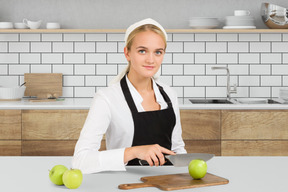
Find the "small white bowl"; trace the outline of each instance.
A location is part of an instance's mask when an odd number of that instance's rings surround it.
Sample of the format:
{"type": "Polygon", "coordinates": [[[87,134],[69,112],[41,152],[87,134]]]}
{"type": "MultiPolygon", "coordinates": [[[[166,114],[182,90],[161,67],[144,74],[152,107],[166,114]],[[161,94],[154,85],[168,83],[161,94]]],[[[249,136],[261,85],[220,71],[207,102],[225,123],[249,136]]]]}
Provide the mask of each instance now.
{"type": "Polygon", "coordinates": [[[219,21],[218,18],[206,17],[191,17],[189,21],[189,25],[191,28],[198,29],[210,29],[215,28],[219,25],[219,21]]]}
{"type": "Polygon", "coordinates": [[[14,28],[17,29],[28,29],[28,28],[25,23],[20,22],[18,23],[14,23],[14,28]]]}
{"type": "Polygon", "coordinates": [[[13,27],[13,23],[11,22],[0,22],[0,29],[12,29],[13,27]]]}
{"type": "Polygon", "coordinates": [[[0,87],[0,99],[21,99],[24,95],[26,88],[27,87],[23,86],[21,87],[0,87]]]}

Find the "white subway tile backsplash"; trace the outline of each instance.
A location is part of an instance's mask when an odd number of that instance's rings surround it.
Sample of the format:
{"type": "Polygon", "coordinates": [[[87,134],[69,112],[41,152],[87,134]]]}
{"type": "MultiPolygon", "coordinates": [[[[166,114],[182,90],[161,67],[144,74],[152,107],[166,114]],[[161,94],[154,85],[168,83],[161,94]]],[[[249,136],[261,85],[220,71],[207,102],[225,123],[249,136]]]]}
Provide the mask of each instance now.
{"type": "Polygon", "coordinates": [[[249,66],[247,65],[231,65],[230,67],[229,65],[230,74],[233,75],[249,75],[249,66]]]}
{"type": "Polygon", "coordinates": [[[287,75],[288,69],[288,65],[273,65],[271,66],[272,68],[272,74],[275,75],[287,75]]]}
{"type": "Polygon", "coordinates": [[[75,65],[74,68],[75,71],[74,72],[75,75],[94,75],[96,74],[95,69],[95,65],[75,65]]]}
{"type": "Polygon", "coordinates": [[[217,97],[226,97],[226,89],[228,88],[224,87],[206,87],[206,97],[214,98],[217,97]]]}
{"type": "Polygon", "coordinates": [[[85,86],[107,86],[107,80],[106,76],[85,76],[85,86]]]}
{"type": "Polygon", "coordinates": [[[239,86],[260,86],[260,76],[239,76],[239,86]]]}
{"type": "Polygon", "coordinates": [[[239,34],[239,41],[259,41],[260,39],[260,34],[250,34],[242,33],[244,34],[239,34]]]}
{"type": "Polygon", "coordinates": [[[272,42],[272,52],[283,52],[285,53],[286,52],[287,54],[288,50],[288,43],[286,42],[272,42]]]}
{"type": "Polygon", "coordinates": [[[74,49],[73,42],[53,42],[52,45],[52,52],[71,52],[75,51],[72,49],[74,49]]]}
{"type": "Polygon", "coordinates": [[[115,64],[118,63],[116,64],[124,63],[128,63],[123,53],[118,53],[120,54],[116,53],[114,54],[112,53],[108,53],[107,56],[107,63],[111,63],[115,64]]]}
{"type": "Polygon", "coordinates": [[[87,53],[91,52],[94,52],[95,54],[96,49],[95,42],[75,42],[74,47],[75,45],[75,52],[86,52],[84,53],[89,52],[87,53]]]}
{"type": "Polygon", "coordinates": [[[64,34],[64,41],[84,41],[84,34],[64,34]]]}
{"type": "Polygon", "coordinates": [[[84,86],[84,76],[63,76],[63,86],[84,86]]]}
{"type": "Polygon", "coordinates": [[[173,86],[194,86],[194,76],[173,76],[173,86]]]}
{"type": "Polygon", "coordinates": [[[261,63],[265,63],[265,64],[267,63],[271,64],[275,63],[279,64],[277,63],[281,63],[282,59],[282,55],[279,53],[264,53],[262,54],[261,52],[261,63]]]}
{"type": "Polygon", "coordinates": [[[228,52],[249,52],[249,46],[248,42],[228,42],[228,52]]]}
{"type": "Polygon", "coordinates": [[[288,34],[287,33],[283,33],[282,36],[283,41],[288,41],[288,34]]]}
{"type": "Polygon", "coordinates": [[[63,41],[63,34],[54,34],[46,33],[48,34],[44,33],[42,35],[42,41],[63,41]]]}
{"type": "Polygon", "coordinates": [[[167,42],[171,42],[173,38],[172,34],[171,33],[167,33],[167,42]]]}
{"type": "MultiPolygon", "coordinates": [[[[8,75],[8,65],[2,65],[4,64],[0,65],[0,75],[8,75]]],[[[1,84],[0,83],[0,85],[1,85],[1,84]]]]}
{"type": "Polygon", "coordinates": [[[172,64],[172,58],[173,54],[171,53],[165,53],[162,63],[168,64],[172,64]]]}
{"type": "Polygon", "coordinates": [[[113,33],[111,34],[107,34],[107,41],[123,41],[124,43],[124,39],[125,35],[124,33],[114,33],[116,34],[113,33]]]}
{"type": "Polygon", "coordinates": [[[216,76],[195,76],[195,86],[216,86],[216,76]]]}
{"type": "Polygon", "coordinates": [[[250,97],[262,97],[264,98],[271,97],[271,93],[270,95],[271,92],[270,87],[250,87],[250,97]]]}
{"type": "Polygon", "coordinates": [[[179,97],[183,97],[184,96],[183,91],[184,93],[183,88],[184,87],[172,87],[172,88],[176,93],[178,98],[179,97]]]}
{"type": "Polygon", "coordinates": [[[51,42],[32,42],[31,45],[31,52],[47,52],[51,53],[52,49],[52,45],[51,42]]]}
{"type": "Polygon", "coordinates": [[[93,34],[87,33],[89,34],[85,34],[85,41],[106,41],[106,34],[95,34],[91,33],[93,34]]]}
{"type": "Polygon", "coordinates": [[[239,63],[242,64],[259,64],[260,62],[260,53],[240,53],[239,56],[239,63]]]}
{"type": "Polygon", "coordinates": [[[277,98],[279,98],[279,91],[281,87],[272,87],[272,97],[277,98]]]}
{"type": "Polygon", "coordinates": [[[31,33],[27,33],[25,34],[20,34],[20,41],[40,41],[41,39],[41,34],[39,33],[35,34],[31,33]]]}
{"type": "Polygon", "coordinates": [[[231,53],[227,54],[223,53],[219,53],[218,55],[217,53],[217,63],[222,64],[234,64],[238,63],[238,54],[231,53]]]}
{"type": "Polygon", "coordinates": [[[52,67],[52,72],[55,73],[62,73],[64,75],[73,75],[74,73],[74,65],[58,65],[54,64],[52,67]]]}
{"type": "Polygon", "coordinates": [[[250,52],[271,52],[271,46],[270,42],[251,42],[250,45],[250,52]]]}
{"type": "Polygon", "coordinates": [[[207,42],[206,45],[206,52],[227,52],[227,43],[225,42],[207,42]]]}
{"type": "Polygon", "coordinates": [[[173,54],[173,63],[194,63],[194,54],[188,53],[190,54],[186,53],[182,54],[180,53],[177,53],[173,54]]]}
{"type": "Polygon", "coordinates": [[[10,41],[8,42],[13,41],[19,41],[19,34],[15,34],[9,33],[10,34],[1,33],[0,36],[0,41],[4,41],[7,42],[10,41]]]}
{"type": "Polygon", "coordinates": [[[162,75],[182,75],[183,73],[183,65],[178,65],[174,64],[176,65],[163,65],[162,68],[162,75]]]}
{"type": "Polygon", "coordinates": [[[235,33],[231,34],[222,33],[218,34],[217,35],[217,41],[238,41],[238,34],[233,34],[235,33]]]}
{"type": "Polygon", "coordinates": [[[184,52],[200,52],[204,53],[205,51],[205,42],[184,42],[184,52]]]}
{"type": "Polygon", "coordinates": [[[106,54],[102,54],[94,53],[92,54],[89,53],[85,54],[85,59],[86,63],[93,63],[95,64],[100,63],[104,64],[102,63],[106,63],[106,54]]]}
{"type": "Polygon", "coordinates": [[[63,63],[62,58],[63,58],[63,54],[61,53],[43,53],[42,56],[42,63],[45,64],[56,64],[63,63]]]}
{"type": "Polygon", "coordinates": [[[0,52],[8,52],[8,43],[6,42],[0,42],[0,52]]]}
{"type": "Polygon", "coordinates": [[[11,64],[16,63],[17,63],[19,62],[18,55],[17,53],[0,53],[0,63],[8,64],[13,63],[11,64]]]}
{"type": "Polygon", "coordinates": [[[262,42],[263,41],[281,41],[282,37],[282,35],[280,34],[272,34],[269,33],[265,34],[261,34],[260,38],[262,42]]]}
{"type": "Polygon", "coordinates": [[[203,64],[207,63],[211,63],[215,64],[216,62],[216,54],[214,53],[195,53],[195,62],[196,64],[205,63],[203,64]]]}
{"type": "Polygon", "coordinates": [[[115,75],[119,74],[116,72],[118,71],[117,69],[117,65],[97,65],[96,68],[96,75],[115,75]]]}
{"type": "Polygon", "coordinates": [[[67,64],[65,63],[72,64],[76,64],[74,63],[80,64],[84,64],[84,61],[85,57],[84,53],[64,53],[64,62],[62,63],[67,64]]]}
{"type": "Polygon", "coordinates": [[[24,73],[28,73],[30,72],[29,65],[22,65],[16,64],[18,65],[9,65],[9,75],[23,75],[24,73]]]}
{"type": "Polygon", "coordinates": [[[96,92],[95,87],[75,87],[74,89],[75,93],[75,97],[86,97],[84,98],[88,97],[92,97],[90,98],[94,97],[94,96],[96,92]]]}
{"type": "Polygon", "coordinates": [[[52,67],[53,66],[49,65],[44,64],[46,65],[40,64],[42,65],[31,65],[31,73],[51,73],[52,71],[52,67]]]}
{"type": "Polygon", "coordinates": [[[270,65],[266,65],[260,64],[262,65],[250,65],[250,75],[270,75],[271,73],[271,67],[270,65]]]}
{"type": "Polygon", "coordinates": [[[261,86],[281,86],[281,76],[261,76],[261,86]]]}
{"type": "Polygon", "coordinates": [[[205,73],[205,65],[197,65],[191,64],[193,65],[184,65],[184,75],[204,75],[205,73]]]}
{"type": "Polygon", "coordinates": [[[14,76],[0,76],[0,86],[6,87],[10,87],[17,86],[19,85],[18,81],[19,83],[19,76],[12,75],[14,76]]]}
{"type": "Polygon", "coordinates": [[[171,75],[169,76],[165,76],[161,75],[159,78],[159,81],[166,84],[166,85],[170,86],[174,85],[172,83],[172,76],[171,75]]]}
{"type": "Polygon", "coordinates": [[[200,33],[196,33],[195,36],[195,41],[216,41],[216,34],[210,34],[200,33]]]}
{"type": "Polygon", "coordinates": [[[205,87],[184,87],[184,97],[205,97],[205,87]]]}
{"type": "Polygon", "coordinates": [[[226,70],[212,70],[212,67],[227,67],[227,65],[217,65],[213,64],[215,65],[206,65],[206,75],[226,75],[227,71],[226,73],[226,70]]]}
{"type": "Polygon", "coordinates": [[[170,53],[171,52],[183,52],[183,43],[181,42],[168,42],[167,45],[166,52],[170,53]]]}
{"type": "Polygon", "coordinates": [[[29,42],[11,42],[8,44],[9,50],[9,52],[13,53],[16,52],[30,52],[30,47],[29,42]]]}
{"type": "Polygon", "coordinates": [[[41,57],[40,53],[20,53],[20,63],[26,63],[35,64],[33,63],[39,64],[40,62],[40,55],[41,57]]]}
{"type": "Polygon", "coordinates": [[[231,94],[232,99],[234,97],[235,98],[236,97],[240,98],[243,97],[241,98],[245,97],[249,97],[249,87],[237,87],[237,93],[235,94],[231,94]]]}
{"type": "Polygon", "coordinates": [[[288,76],[283,76],[283,86],[288,86],[288,76]]]}
{"type": "Polygon", "coordinates": [[[66,97],[70,98],[74,97],[74,88],[72,87],[62,87],[62,96],[60,97],[66,97]]]}
{"type": "Polygon", "coordinates": [[[124,53],[124,51],[125,43],[123,42],[118,42],[117,45],[117,52],[120,53],[124,53]]]}
{"type": "Polygon", "coordinates": [[[288,64],[288,54],[283,54],[283,64],[288,64]]]}
{"type": "Polygon", "coordinates": [[[173,34],[173,41],[194,41],[194,34],[193,33],[191,34],[173,34]]]}
{"type": "MultiPolygon", "coordinates": [[[[216,86],[227,86],[227,78],[226,74],[225,76],[220,75],[222,76],[217,76],[216,83],[217,81],[216,86]]],[[[238,85],[238,76],[230,76],[230,85],[233,86],[234,86],[235,83],[237,87],[238,85]]]]}
{"type": "Polygon", "coordinates": [[[96,45],[96,51],[99,52],[117,52],[117,42],[97,42],[96,45]]]}

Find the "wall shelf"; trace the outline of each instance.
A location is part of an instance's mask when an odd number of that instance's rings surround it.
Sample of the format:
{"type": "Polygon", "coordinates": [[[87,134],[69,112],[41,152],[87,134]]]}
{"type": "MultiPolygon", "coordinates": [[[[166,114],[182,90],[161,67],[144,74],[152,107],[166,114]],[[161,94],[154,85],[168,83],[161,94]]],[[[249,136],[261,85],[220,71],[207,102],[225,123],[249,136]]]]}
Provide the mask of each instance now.
{"type": "MultiPolygon", "coordinates": [[[[125,33],[126,29],[0,29],[0,33],[125,33]]],[[[166,31],[169,33],[288,33],[288,29],[167,29],[166,31]]]]}

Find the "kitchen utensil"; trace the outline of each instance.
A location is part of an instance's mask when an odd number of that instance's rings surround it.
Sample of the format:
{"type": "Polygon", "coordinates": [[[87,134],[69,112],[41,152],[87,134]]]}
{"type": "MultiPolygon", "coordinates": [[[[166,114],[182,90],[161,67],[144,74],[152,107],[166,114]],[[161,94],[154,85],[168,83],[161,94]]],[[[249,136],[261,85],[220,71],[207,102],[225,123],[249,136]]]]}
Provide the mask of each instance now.
{"type": "Polygon", "coordinates": [[[17,29],[27,29],[28,28],[25,23],[21,22],[17,22],[19,23],[14,23],[14,28],[17,29]]]}
{"type": "Polygon", "coordinates": [[[3,100],[20,100],[24,95],[24,94],[26,87],[24,86],[20,87],[0,87],[0,99],[3,100]]]}
{"type": "Polygon", "coordinates": [[[0,29],[12,29],[13,27],[13,23],[11,22],[0,22],[0,29]]]}
{"type": "Polygon", "coordinates": [[[26,86],[27,88],[25,92],[25,96],[36,96],[39,98],[47,99],[48,98],[47,94],[56,94],[58,98],[58,96],[62,96],[62,73],[25,73],[24,76],[24,81],[26,82],[26,86]]]}
{"type": "Polygon", "coordinates": [[[18,87],[21,87],[27,83],[25,82],[23,83],[18,87]]]}
{"type": "Polygon", "coordinates": [[[250,11],[246,10],[235,10],[234,13],[235,16],[245,16],[250,15],[250,11]]]}
{"type": "Polygon", "coordinates": [[[266,25],[268,27],[274,29],[287,29],[288,27],[288,9],[280,6],[268,3],[262,3],[261,9],[261,13],[262,19],[266,25]]]}
{"type": "Polygon", "coordinates": [[[189,21],[189,25],[191,28],[200,29],[209,29],[216,28],[219,24],[219,22],[218,18],[206,17],[191,17],[189,21]]]}
{"type": "Polygon", "coordinates": [[[38,29],[40,26],[42,22],[41,20],[37,21],[32,21],[25,19],[23,19],[23,23],[25,23],[25,25],[31,29],[38,29]]]}
{"type": "Polygon", "coordinates": [[[194,180],[189,174],[190,173],[182,173],[178,174],[162,175],[157,176],[143,177],[140,179],[145,183],[140,183],[122,184],[117,187],[120,189],[131,189],[147,187],[156,187],[162,190],[168,191],[175,190],[192,188],[203,187],[208,186],[221,185],[229,183],[229,180],[226,179],[212,174],[208,173],[207,172],[204,178],[198,180],[194,180]]]}
{"type": "Polygon", "coordinates": [[[196,159],[201,159],[205,161],[207,161],[214,157],[214,154],[200,153],[189,153],[187,154],[183,154],[169,155],[165,156],[166,158],[170,160],[175,167],[179,167],[188,166],[191,160],[196,159]]]}
{"type": "Polygon", "coordinates": [[[52,22],[50,22],[46,24],[46,28],[49,29],[60,29],[60,23],[52,22]]]}

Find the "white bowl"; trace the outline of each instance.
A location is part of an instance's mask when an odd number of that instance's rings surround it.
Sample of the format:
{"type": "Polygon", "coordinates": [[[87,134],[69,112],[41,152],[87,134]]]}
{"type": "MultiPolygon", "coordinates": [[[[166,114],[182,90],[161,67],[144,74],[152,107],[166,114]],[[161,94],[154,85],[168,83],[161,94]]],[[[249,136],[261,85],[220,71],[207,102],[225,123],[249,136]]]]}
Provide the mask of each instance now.
{"type": "Polygon", "coordinates": [[[14,28],[17,29],[28,29],[28,28],[25,23],[24,23],[18,22],[20,23],[14,23],[14,28]]]}
{"type": "Polygon", "coordinates": [[[0,28],[3,29],[12,29],[13,27],[13,23],[11,22],[0,22],[0,28]]]}
{"type": "Polygon", "coordinates": [[[228,26],[254,26],[254,20],[252,16],[227,16],[225,21],[225,25],[228,26]]]}
{"type": "Polygon", "coordinates": [[[219,21],[218,18],[206,17],[191,17],[189,21],[189,25],[191,28],[198,29],[210,29],[215,28],[219,25],[219,21]]]}
{"type": "Polygon", "coordinates": [[[21,99],[24,95],[26,88],[27,87],[23,86],[21,87],[0,87],[0,99],[21,99]]]}

